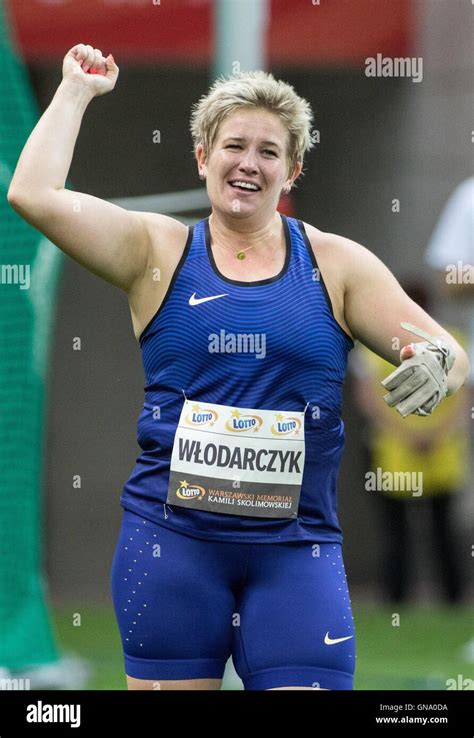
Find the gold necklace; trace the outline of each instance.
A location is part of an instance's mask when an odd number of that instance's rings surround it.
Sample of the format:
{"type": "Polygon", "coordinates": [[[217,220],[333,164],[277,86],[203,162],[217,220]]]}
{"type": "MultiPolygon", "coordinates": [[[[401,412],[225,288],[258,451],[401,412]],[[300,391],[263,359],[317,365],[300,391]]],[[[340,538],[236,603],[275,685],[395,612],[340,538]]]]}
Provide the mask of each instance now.
{"type": "MultiPolygon", "coordinates": [[[[255,246],[255,244],[252,245],[244,249],[240,249],[237,253],[236,255],[234,251],[230,252],[237,257],[238,260],[242,260],[246,258],[245,253],[249,250],[255,246]]],[[[217,245],[221,245],[221,248],[225,248],[221,244],[217,244],[217,245]]],[[[211,244],[212,242],[212,234],[211,236],[211,244]]],[[[209,227],[209,231],[210,233],[210,229],[209,227]]],[[[228,251],[227,247],[225,247],[228,251]]],[[[216,243],[215,240],[214,243],[216,243]]],[[[210,222],[209,225],[210,227],[210,222]]]]}
{"type": "Polygon", "coordinates": [[[245,252],[252,248],[256,245],[254,244],[251,245],[253,246],[247,246],[247,248],[245,249],[240,249],[240,251],[237,251],[236,256],[241,262],[243,258],[244,260],[245,258],[245,252]]]}
{"type": "MultiPolygon", "coordinates": [[[[236,256],[237,260],[242,260],[246,258],[246,252],[252,248],[254,248],[255,244],[252,244],[251,246],[244,248],[246,249],[240,249],[235,255],[235,252],[231,251],[232,254],[236,256]]],[[[222,247],[220,248],[224,248],[228,250],[227,245],[225,248],[222,244],[218,243],[216,244],[222,247]]],[[[212,242],[212,235],[211,237],[211,244],[212,242]]],[[[216,243],[214,240],[214,244],[216,243]]]]}

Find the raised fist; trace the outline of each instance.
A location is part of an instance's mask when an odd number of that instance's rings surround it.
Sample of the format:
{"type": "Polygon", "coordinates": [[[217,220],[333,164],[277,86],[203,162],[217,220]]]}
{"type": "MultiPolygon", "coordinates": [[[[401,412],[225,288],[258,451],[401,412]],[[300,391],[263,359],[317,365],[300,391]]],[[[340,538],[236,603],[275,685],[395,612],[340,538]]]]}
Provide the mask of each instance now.
{"type": "Polygon", "coordinates": [[[119,69],[110,53],[105,59],[101,51],[85,44],[77,44],[69,50],[64,58],[62,67],[63,79],[69,81],[75,85],[88,89],[92,96],[99,96],[112,91],[118,78],[119,69]]]}

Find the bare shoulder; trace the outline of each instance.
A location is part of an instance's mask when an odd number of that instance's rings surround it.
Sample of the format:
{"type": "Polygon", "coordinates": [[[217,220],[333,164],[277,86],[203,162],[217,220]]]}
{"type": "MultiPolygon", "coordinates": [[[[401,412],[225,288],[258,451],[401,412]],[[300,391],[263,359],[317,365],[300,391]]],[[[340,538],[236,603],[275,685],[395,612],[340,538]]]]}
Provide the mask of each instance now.
{"type": "Polygon", "coordinates": [[[356,261],[359,250],[364,248],[355,242],[336,234],[325,232],[305,222],[304,227],[312,250],[324,281],[332,306],[335,319],[349,336],[354,339],[345,317],[345,296],[352,264],[356,261]]]}
{"type": "Polygon", "coordinates": [[[181,232],[187,231],[187,227],[177,219],[167,215],[157,213],[149,212],[133,211],[142,218],[151,232],[157,232],[165,230],[171,233],[180,231],[181,232]]]}
{"type": "Polygon", "coordinates": [[[146,226],[148,234],[148,245],[146,267],[140,279],[136,281],[128,294],[130,308],[135,336],[138,337],[158,309],[167,291],[174,273],[184,252],[189,234],[189,228],[175,218],[160,214],[136,211],[146,226]]]}
{"type": "Polygon", "coordinates": [[[135,286],[135,291],[155,286],[150,282],[165,281],[168,273],[173,273],[184,251],[189,231],[188,227],[173,217],[156,213],[142,212],[139,214],[147,229],[148,238],[147,262],[143,275],[135,286]]]}
{"type": "Polygon", "coordinates": [[[330,270],[331,276],[340,286],[345,291],[350,275],[353,274],[355,264],[359,264],[374,256],[367,248],[352,239],[333,233],[322,231],[307,223],[303,223],[314,254],[319,264],[321,260],[321,269],[330,270]]]}
{"type": "Polygon", "coordinates": [[[176,219],[172,217],[160,214],[147,212],[138,213],[146,226],[149,237],[150,259],[166,259],[170,257],[170,252],[185,246],[188,234],[188,227],[176,219]]]}

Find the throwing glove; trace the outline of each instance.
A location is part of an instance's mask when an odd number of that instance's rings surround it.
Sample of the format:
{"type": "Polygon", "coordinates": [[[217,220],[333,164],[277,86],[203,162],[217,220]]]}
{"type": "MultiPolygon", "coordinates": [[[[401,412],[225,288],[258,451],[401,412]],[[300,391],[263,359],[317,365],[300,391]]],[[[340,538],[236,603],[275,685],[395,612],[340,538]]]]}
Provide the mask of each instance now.
{"type": "Polygon", "coordinates": [[[401,327],[427,340],[423,342],[412,344],[415,354],[410,358],[403,360],[399,367],[380,383],[389,391],[384,397],[385,402],[391,407],[395,406],[398,412],[404,417],[413,414],[424,416],[430,415],[445,397],[447,393],[447,375],[455,360],[454,350],[441,337],[431,336],[422,329],[406,322],[400,322],[401,327]]]}

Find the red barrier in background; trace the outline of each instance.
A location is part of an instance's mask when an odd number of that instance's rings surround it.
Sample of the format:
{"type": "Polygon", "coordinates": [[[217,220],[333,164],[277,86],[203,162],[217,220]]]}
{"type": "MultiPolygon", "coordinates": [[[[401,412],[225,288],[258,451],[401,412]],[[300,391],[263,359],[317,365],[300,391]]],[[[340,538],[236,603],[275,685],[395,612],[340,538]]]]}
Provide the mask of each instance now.
{"type": "MultiPolygon", "coordinates": [[[[90,43],[106,53],[112,51],[118,63],[122,60],[150,61],[203,66],[211,63],[213,54],[213,0],[7,0],[19,50],[27,61],[62,58],[67,49],[79,42],[90,43]]],[[[270,66],[313,66],[317,64],[347,66],[359,64],[368,56],[374,56],[379,52],[387,56],[403,56],[410,53],[412,28],[411,0],[318,0],[287,0],[271,0],[271,14],[267,41],[270,66]]]]}

